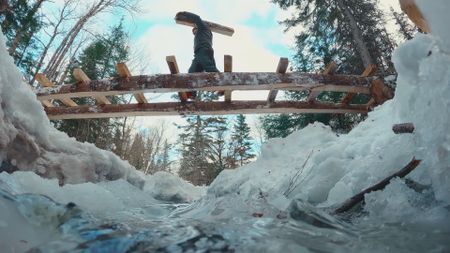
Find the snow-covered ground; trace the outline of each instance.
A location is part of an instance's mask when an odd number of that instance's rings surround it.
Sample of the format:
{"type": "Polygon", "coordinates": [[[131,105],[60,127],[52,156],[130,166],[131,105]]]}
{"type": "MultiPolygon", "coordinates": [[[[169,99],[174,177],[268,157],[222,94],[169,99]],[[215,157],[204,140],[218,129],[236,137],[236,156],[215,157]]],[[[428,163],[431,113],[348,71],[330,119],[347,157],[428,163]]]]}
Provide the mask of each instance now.
{"type": "Polygon", "coordinates": [[[5,37],[0,34],[0,100],[1,104],[0,113],[0,161],[4,170],[19,170],[32,171],[47,178],[58,178],[61,184],[70,183],[79,183],[87,181],[94,182],[124,178],[135,185],[139,186],[143,183],[128,163],[121,160],[111,152],[103,151],[88,143],[80,143],[53,128],[45,114],[42,105],[37,100],[35,95],[28,85],[24,83],[18,70],[14,65],[12,59],[5,50],[5,37]]]}
{"type": "MultiPolygon", "coordinates": [[[[398,74],[397,87],[395,98],[371,112],[367,120],[356,127],[349,134],[337,136],[330,128],[320,124],[313,124],[283,139],[274,139],[264,146],[258,160],[235,171],[223,171],[208,189],[208,200],[232,196],[246,200],[255,199],[262,194],[267,201],[278,207],[287,207],[292,200],[301,199],[313,204],[324,207],[333,206],[340,203],[366,188],[371,186],[404,167],[414,157],[423,161],[408,177],[414,181],[431,187],[436,200],[427,208],[418,204],[421,194],[407,187],[403,180],[395,180],[384,191],[376,192],[366,195],[366,211],[373,215],[396,221],[412,219],[429,219],[446,220],[450,225],[450,217],[447,210],[450,203],[450,99],[450,31],[448,27],[450,16],[446,14],[450,7],[450,2],[443,0],[431,2],[417,1],[429,20],[433,35],[420,35],[401,46],[395,51],[394,60],[398,74]],[[396,135],[392,130],[393,124],[412,122],[416,128],[415,133],[396,135]],[[436,217],[422,216],[429,211],[442,216],[436,217]]],[[[215,208],[211,207],[210,213],[215,213],[215,208]]]]}
{"type": "MultiPolygon", "coordinates": [[[[105,216],[130,216],[139,217],[140,213],[133,211],[144,208],[156,216],[168,211],[156,205],[164,201],[196,202],[189,207],[176,212],[175,216],[201,219],[205,221],[239,217],[243,218],[259,216],[278,217],[295,203],[308,203],[318,207],[332,207],[402,168],[414,157],[423,161],[408,177],[417,182],[430,188],[424,192],[417,192],[407,186],[403,180],[396,179],[382,191],[366,194],[364,211],[368,213],[368,219],[377,223],[407,223],[424,224],[441,234],[450,234],[450,99],[450,16],[450,2],[446,0],[416,0],[431,25],[432,35],[420,35],[395,50],[394,60],[398,75],[396,97],[371,112],[367,120],[356,127],[348,134],[338,136],[323,124],[314,124],[283,139],[271,139],[264,147],[258,160],[239,169],[222,172],[208,189],[195,187],[171,175],[162,173],[151,176],[141,175],[128,164],[109,152],[98,150],[93,145],[79,143],[52,128],[41,106],[28,86],[23,83],[4,47],[4,38],[0,34],[0,161],[6,166],[36,173],[52,179],[44,179],[29,172],[21,172],[10,175],[5,173],[0,174],[0,189],[13,194],[32,193],[45,195],[61,203],[75,202],[82,210],[105,216]],[[417,127],[413,134],[395,135],[392,131],[393,124],[411,122],[417,127]],[[117,181],[96,183],[105,180],[124,179],[117,181]],[[59,182],[67,183],[62,188],[59,182]]],[[[15,216],[11,207],[0,200],[0,238],[14,227],[25,222],[15,216]]],[[[6,245],[21,244],[9,240],[6,245]]],[[[449,250],[449,244],[440,249],[449,250]]]]}

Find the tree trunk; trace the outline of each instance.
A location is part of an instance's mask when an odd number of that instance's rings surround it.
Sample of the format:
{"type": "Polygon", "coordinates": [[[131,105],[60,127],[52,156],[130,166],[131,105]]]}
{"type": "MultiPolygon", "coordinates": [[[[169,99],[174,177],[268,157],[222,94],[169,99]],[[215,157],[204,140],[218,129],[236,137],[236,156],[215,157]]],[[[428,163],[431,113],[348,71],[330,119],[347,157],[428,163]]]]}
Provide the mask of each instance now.
{"type": "Polygon", "coordinates": [[[375,63],[374,62],[368,48],[365,43],[360,29],[359,28],[355,19],[348,7],[344,4],[343,0],[336,0],[339,8],[347,19],[349,23],[352,32],[353,38],[355,42],[358,49],[359,54],[363,63],[366,68],[371,64],[375,63]]]}
{"type": "MultiPolygon", "coordinates": [[[[85,42],[81,41],[83,42],[80,42],[76,49],[74,51],[69,61],[69,64],[66,66],[64,66],[64,72],[63,73],[59,80],[56,83],[56,85],[60,85],[64,83],[64,81],[66,78],[70,70],[71,62],[73,62],[79,49],[81,48],[81,45],[85,42]]],[[[61,69],[63,66],[60,66],[61,69]]]]}
{"type": "Polygon", "coordinates": [[[9,8],[8,0],[0,0],[0,14],[1,14],[9,8]]]}
{"type": "MultiPolygon", "coordinates": [[[[9,54],[13,56],[16,50],[23,35],[23,31],[22,33],[23,28],[27,27],[28,24],[24,23],[25,24],[20,24],[21,26],[16,30],[16,34],[12,44],[8,51],[9,51],[9,54]]],[[[27,15],[24,20],[28,20],[32,18],[36,13],[39,9],[44,1],[47,1],[45,0],[37,0],[33,7],[27,14],[27,15]]],[[[31,34],[30,37],[32,36],[31,34]]]]}
{"type": "Polygon", "coordinates": [[[31,80],[30,84],[33,84],[35,80],[35,77],[39,72],[47,55],[48,51],[53,43],[53,42],[58,35],[59,33],[59,27],[67,17],[65,13],[66,9],[67,8],[69,3],[65,1],[65,4],[61,10],[58,22],[56,23],[54,27],[53,32],[48,42],[45,46],[43,51],[40,57],[31,80]]]}
{"type": "Polygon", "coordinates": [[[347,200],[337,209],[335,211],[336,214],[342,213],[347,211],[349,210],[356,205],[364,200],[364,195],[371,192],[379,190],[383,190],[390,182],[393,178],[397,177],[402,178],[409,174],[412,171],[421,163],[421,160],[416,160],[414,157],[404,168],[390,176],[386,178],[377,184],[373,186],[368,188],[347,200]]]}
{"type": "Polygon", "coordinates": [[[404,123],[402,124],[395,124],[392,129],[395,134],[409,133],[413,133],[415,128],[413,124],[414,123],[404,123]]]}
{"type": "Polygon", "coordinates": [[[57,75],[57,70],[59,66],[62,62],[73,43],[77,37],[81,30],[88,21],[97,14],[110,5],[105,4],[105,0],[101,0],[100,2],[90,8],[88,12],[75,24],[63,40],[53,56],[49,62],[44,72],[50,80],[56,79],[57,75]]]}

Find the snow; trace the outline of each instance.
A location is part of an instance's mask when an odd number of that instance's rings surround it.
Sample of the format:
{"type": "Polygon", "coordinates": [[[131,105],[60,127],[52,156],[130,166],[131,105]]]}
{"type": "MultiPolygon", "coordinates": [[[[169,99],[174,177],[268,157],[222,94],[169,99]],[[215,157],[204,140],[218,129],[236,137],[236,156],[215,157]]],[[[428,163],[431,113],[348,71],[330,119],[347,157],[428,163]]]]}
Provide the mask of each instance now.
{"type": "MultiPolygon", "coordinates": [[[[263,147],[261,157],[255,162],[233,171],[223,171],[208,189],[208,199],[218,199],[233,195],[247,200],[260,192],[268,193],[268,201],[284,202],[283,206],[295,199],[300,199],[325,207],[334,206],[404,167],[414,157],[423,161],[408,177],[419,183],[432,187],[436,201],[431,204],[440,206],[439,213],[450,203],[450,102],[450,31],[448,25],[450,18],[444,11],[449,9],[450,2],[442,0],[432,4],[426,1],[418,1],[430,23],[433,34],[429,35],[420,34],[414,39],[405,43],[395,51],[394,60],[398,75],[395,98],[376,108],[369,115],[368,119],[353,129],[349,134],[338,136],[332,132],[330,128],[318,123],[309,126],[283,139],[272,139],[263,147]],[[417,130],[413,134],[395,135],[392,130],[393,124],[413,122],[417,130]]],[[[390,217],[394,219],[406,218],[405,209],[412,213],[409,217],[413,217],[424,210],[412,206],[420,195],[397,180],[383,191],[371,194],[366,197],[366,207],[373,217],[390,217]]],[[[448,214],[440,216],[448,220],[448,214]]]]}
{"type": "MultiPolygon", "coordinates": [[[[17,195],[31,193],[43,195],[48,197],[59,203],[66,204],[70,202],[76,203],[80,208],[91,213],[103,215],[105,208],[107,208],[110,215],[114,216],[119,213],[135,208],[160,204],[164,202],[185,203],[197,200],[204,195],[204,188],[191,185],[178,177],[166,172],[160,172],[153,175],[141,175],[145,180],[145,184],[142,190],[134,186],[122,179],[109,182],[70,184],[59,186],[57,179],[44,179],[31,172],[18,171],[12,174],[0,173],[0,189],[4,189],[13,194],[17,195]]],[[[163,212],[156,207],[152,211],[157,214],[163,212]]]]}
{"type": "Polygon", "coordinates": [[[205,187],[194,186],[191,184],[174,175],[167,172],[158,172],[153,175],[146,177],[146,183],[144,187],[144,191],[148,191],[155,198],[163,201],[182,202],[192,202],[201,198],[205,193],[205,187]]]}
{"type": "Polygon", "coordinates": [[[127,162],[122,160],[111,152],[98,149],[91,143],[81,143],[54,128],[50,123],[41,105],[29,85],[23,82],[18,69],[14,66],[12,58],[6,53],[4,38],[1,33],[0,39],[0,164],[2,169],[19,170],[10,175],[5,172],[0,174],[0,190],[5,190],[13,194],[24,194],[28,193],[41,194],[63,204],[74,202],[84,210],[93,213],[102,214],[106,207],[112,216],[125,212],[132,212],[135,208],[144,206],[157,216],[167,212],[158,207],[152,207],[162,201],[190,202],[199,199],[204,193],[204,188],[196,187],[168,173],[158,173],[154,176],[147,176],[138,171],[127,162]],[[116,180],[105,184],[105,180],[116,180]]]}
{"type": "Polygon", "coordinates": [[[53,128],[45,114],[42,106],[37,100],[29,85],[24,83],[18,70],[14,65],[11,57],[6,53],[4,37],[0,34],[0,67],[0,99],[1,103],[0,112],[0,162],[5,167],[7,162],[15,170],[29,170],[50,178],[58,178],[61,184],[68,183],[79,183],[87,181],[93,182],[123,178],[138,186],[143,184],[143,179],[139,178],[132,166],[121,160],[111,152],[103,151],[88,143],[80,143],[53,128]]]}

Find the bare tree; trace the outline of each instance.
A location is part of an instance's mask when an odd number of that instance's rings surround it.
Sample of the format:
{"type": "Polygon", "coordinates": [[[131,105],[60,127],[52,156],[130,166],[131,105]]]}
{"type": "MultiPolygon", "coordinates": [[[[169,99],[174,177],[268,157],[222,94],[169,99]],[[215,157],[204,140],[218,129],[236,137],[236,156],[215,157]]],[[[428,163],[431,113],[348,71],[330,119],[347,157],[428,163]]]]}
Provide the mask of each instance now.
{"type": "Polygon", "coordinates": [[[65,0],[62,7],[59,12],[54,21],[48,18],[49,25],[53,28],[51,32],[44,31],[49,37],[48,42],[44,45],[43,50],[40,56],[33,75],[30,84],[34,84],[36,74],[40,71],[42,67],[49,50],[52,45],[54,41],[59,35],[63,34],[61,27],[65,22],[71,18],[75,10],[73,4],[77,0],[65,0]]]}
{"type": "Polygon", "coordinates": [[[146,143],[146,155],[145,159],[146,159],[145,163],[146,167],[145,168],[144,173],[147,174],[151,173],[152,174],[160,170],[161,170],[162,156],[162,152],[164,148],[163,144],[167,142],[167,140],[165,137],[165,128],[166,130],[165,122],[162,122],[158,127],[151,129],[147,136],[146,143]]]}
{"type": "Polygon", "coordinates": [[[72,46],[75,40],[86,24],[94,17],[100,13],[105,12],[111,11],[118,8],[131,12],[137,11],[137,6],[138,0],[98,0],[93,2],[88,9],[79,19],[72,27],[63,39],[53,55],[44,71],[48,78],[52,80],[56,80],[58,73],[58,68],[63,62],[69,50],[72,46]]]}
{"type": "MultiPolygon", "coordinates": [[[[27,26],[27,24],[20,24],[20,25],[15,32],[15,35],[10,47],[8,50],[10,55],[14,55],[17,48],[21,40],[24,35],[24,31],[23,31],[27,26]]],[[[28,21],[32,19],[36,14],[42,5],[46,0],[37,0],[34,4],[32,8],[27,14],[24,20],[28,21]]]]}

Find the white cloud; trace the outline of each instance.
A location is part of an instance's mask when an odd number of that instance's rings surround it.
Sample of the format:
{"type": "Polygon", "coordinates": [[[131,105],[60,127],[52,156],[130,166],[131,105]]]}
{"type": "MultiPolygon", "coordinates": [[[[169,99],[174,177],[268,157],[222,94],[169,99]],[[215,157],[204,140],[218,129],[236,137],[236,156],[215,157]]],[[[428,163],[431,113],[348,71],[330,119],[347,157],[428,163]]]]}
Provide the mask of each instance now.
{"type": "MultiPolygon", "coordinates": [[[[146,73],[170,73],[164,57],[175,54],[180,72],[187,72],[193,57],[193,36],[189,27],[175,24],[177,23],[167,24],[166,20],[171,20],[178,11],[190,11],[199,15],[204,19],[233,27],[236,33],[231,37],[215,34],[213,41],[217,66],[219,70],[223,71],[223,56],[227,54],[233,56],[233,72],[272,72],[276,69],[279,57],[288,57],[284,55],[275,55],[266,45],[271,44],[280,44],[291,45],[292,39],[285,35],[282,26],[274,26],[270,28],[262,27],[252,27],[243,25],[244,21],[248,19],[253,15],[266,16],[272,10],[277,11],[276,16],[283,17],[282,11],[268,1],[255,0],[205,1],[197,1],[193,0],[183,1],[168,0],[164,1],[157,0],[148,5],[145,13],[137,18],[161,24],[151,26],[140,38],[136,43],[140,49],[151,56],[146,73]]],[[[172,134],[170,140],[176,141],[178,131],[173,123],[183,124],[184,120],[180,117],[140,117],[137,122],[141,127],[149,127],[158,125],[160,121],[168,122],[167,127],[172,134]]],[[[268,91],[257,91],[255,92],[233,92],[233,99],[238,100],[248,99],[253,100],[264,100],[267,96],[268,91]]],[[[255,121],[255,117],[250,117],[249,120],[255,121]]]]}

